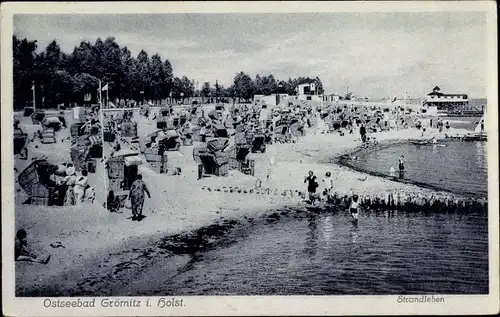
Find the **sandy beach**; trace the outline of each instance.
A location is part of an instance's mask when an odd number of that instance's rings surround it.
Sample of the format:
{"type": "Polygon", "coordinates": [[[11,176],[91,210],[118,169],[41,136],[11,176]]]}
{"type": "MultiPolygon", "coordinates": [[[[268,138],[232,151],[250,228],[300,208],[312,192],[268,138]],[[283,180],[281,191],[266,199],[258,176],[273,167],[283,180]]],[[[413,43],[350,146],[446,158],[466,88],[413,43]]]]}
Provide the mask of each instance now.
{"type": "MultiPolygon", "coordinates": [[[[16,192],[16,230],[24,227],[28,232],[28,239],[35,250],[42,254],[51,254],[52,258],[48,265],[16,262],[16,292],[18,296],[60,296],[76,294],[112,293],[111,280],[124,269],[134,269],[127,261],[142,255],[168,257],[171,253],[146,252],[150,246],[169,236],[192,233],[201,228],[216,224],[229,224],[272,214],[279,210],[290,208],[304,208],[308,205],[296,194],[296,190],[305,191],[304,178],[310,169],[320,177],[330,170],[334,180],[334,190],[341,194],[348,194],[351,190],[366,195],[399,190],[426,192],[430,190],[358,172],[334,163],[338,157],[352,151],[362,143],[358,135],[316,134],[311,130],[296,143],[269,145],[265,154],[250,154],[255,160],[256,177],[244,175],[234,170],[230,172],[228,177],[208,177],[197,181],[197,167],[192,156],[192,146],[184,146],[177,152],[168,152],[169,166],[182,167],[182,176],[170,176],[154,173],[145,162],[138,168],[153,196],[146,200],[144,208],[145,219],[140,222],[132,222],[130,209],[123,208],[120,213],[111,213],[104,208],[105,188],[103,163],[98,161],[97,172],[89,176],[89,183],[96,188],[96,203],[76,206],[54,207],[21,204],[24,198],[22,190],[16,192]],[[255,186],[256,179],[261,179],[263,188],[270,188],[270,195],[248,193],[255,186]],[[271,156],[276,160],[270,178],[265,180],[271,156]],[[60,242],[65,247],[57,248],[49,247],[53,242],[60,242]],[[285,190],[293,191],[296,195],[280,195],[285,190]],[[241,194],[234,188],[232,193],[229,187],[242,189],[241,194]]],[[[57,132],[58,143],[52,144],[30,144],[30,157],[45,155],[51,163],[69,162],[68,143],[59,142],[69,137],[69,128],[57,132]]],[[[421,132],[416,129],[371,134],[380,142],[391,142],[420,137],[421,132]]],[[[139,122],[139,135],[145,135],[153,130],[153,121],[139,122]]],[[[26,118],[21,118],[21,126],[29,133],[36,131],[36,127],[26,122],[26,118]]],[[[19,172],[32,161],[16,161],[16,167],[19,172]]]]}

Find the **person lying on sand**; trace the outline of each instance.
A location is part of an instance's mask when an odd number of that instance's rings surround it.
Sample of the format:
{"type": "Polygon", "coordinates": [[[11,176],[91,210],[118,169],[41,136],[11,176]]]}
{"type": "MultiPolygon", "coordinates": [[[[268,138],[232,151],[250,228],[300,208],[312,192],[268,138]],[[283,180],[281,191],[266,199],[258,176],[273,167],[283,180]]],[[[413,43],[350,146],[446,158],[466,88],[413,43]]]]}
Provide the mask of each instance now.
{"type": "Polygon", "coordinates": [[[15,261],[25,261],[46,264],[50,261],[50,255],[44,259],[40,259],[33,253],[29,249],[27,242],[27,232],[23,229],[17,230],[15,241],[15,261]]]}
{"type": "Polygon", "coordinates": [[[166,170],[164,174],[168,176],[174,176],[181,175],[182,169],[178,167],[174,167],[176,168],[168,169],[166,170]]]}

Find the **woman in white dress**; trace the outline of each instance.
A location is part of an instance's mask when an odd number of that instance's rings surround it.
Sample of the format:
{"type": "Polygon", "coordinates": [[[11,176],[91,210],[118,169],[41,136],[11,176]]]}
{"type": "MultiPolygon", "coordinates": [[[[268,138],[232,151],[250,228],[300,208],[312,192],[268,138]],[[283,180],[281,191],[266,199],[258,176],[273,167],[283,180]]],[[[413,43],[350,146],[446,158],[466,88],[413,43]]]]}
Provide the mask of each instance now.
{"type": "Polygon", "coordinates": [[[88,173],[87,170],[83,170],[81,176],[77,178],[74,188],[75,204],[79,204],[84,201],[83,200],[85,194],[85,190],[88,184],[88,176],[87,178],[88,173]]]}
{"type": "Polygon", "coordinates": [[[63,205],[66,206],[75,205],[75,200],[74,187],[76,183],[75,169],[74,166],[71,166],[67,167],[66,172],[67,176],[64,178],[62,182],[67,185],[67,188],[65,196],[63,205]]]}

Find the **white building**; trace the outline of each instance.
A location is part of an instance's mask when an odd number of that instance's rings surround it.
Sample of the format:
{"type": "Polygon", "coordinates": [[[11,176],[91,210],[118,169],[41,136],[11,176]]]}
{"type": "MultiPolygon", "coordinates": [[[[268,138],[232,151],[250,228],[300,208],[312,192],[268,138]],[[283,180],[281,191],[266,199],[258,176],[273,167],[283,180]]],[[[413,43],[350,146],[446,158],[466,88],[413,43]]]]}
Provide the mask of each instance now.
{"type": "Polygon", "coordinates": [[[436,109],[440,114],[445,114],[454,110],[459,109],[467,108],[469,105],[468,100],[468,96],[465,94],[445,94],[440,92],[440,88],[438,86],[434,87],[432,92],[427,95],[427,98],[424,104],[427,108],[432,109],[436,109]]]}
{"type": "Polygon", "coordinates": [[[272,94],[270,95],[254,95],[254,102],[259,102],[269,106],[276,106],[283,102],[288,96],[288,94],[272,94]]]}
{"type": "Polygon", "coordinates": [[[304,83],[297,86],[296,90],[298,95],[317,95],[316,86],[317,85],[313,82],[309,82],[311,83],[304,83]]]}
{"type": "Polygon", "coordinates": [[[325,102],[336,102],[340,101],[340,96],[335,94],[331,94],[329,95],[324,95],[322,96],[322,100],[325,102]]]}
{"type": "Polygon", "coordinates": [[[296,88],[297,95],[296,98],[298,100],[307,100],[322,101],[322,97],[318,95],[317,88],[318,88],[315,82],[311,81],[312,82],[300,84],[296,88]]]}

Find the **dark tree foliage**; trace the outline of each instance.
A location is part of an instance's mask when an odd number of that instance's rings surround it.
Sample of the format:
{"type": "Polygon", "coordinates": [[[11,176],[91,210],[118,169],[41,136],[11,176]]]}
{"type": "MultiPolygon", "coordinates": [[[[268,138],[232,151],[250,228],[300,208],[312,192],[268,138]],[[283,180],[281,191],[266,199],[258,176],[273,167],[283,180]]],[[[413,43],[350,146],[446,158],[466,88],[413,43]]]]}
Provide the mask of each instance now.
{"type": "Polygon", "coordinates": [[[99,78],[103,85],[108,84],[109,100],[121,99],[150,100],[158,100],[168,98],[173,88],[173,82],[182,82],[180,89],[186,99],[194,94],[194,87],[187,77],[174,79],[172,65],[168,60],[163,60],[159,54],[155,54],[150,57],[143,49],[135,58],[127,47],[120,47],[112,36],[104,40],[99,38],[93,43],[84,40],[69,54],[63,53],[57,41],[52,41],[42,52],[37,52],[37,41],[22,40],[13,35],[14,95],[14,108],[19,109],[32,104],[33,95],[32,87],[35,83],[35,90],[37,108],[50,108],[62,103],[67,105],[76,104],[82,105],[85,101],[85,95],[90,94],[92,103],[97,102],[98,94],[99,78]]]}
{"type": "Polygon", "coordinates": [[[95,42],[83,41],[69,54],[62,52],[58,43],[54,40],[44,50],[37,53],[37,42],[19,38],[13,35],[13,60],[14,108],[19,109],[32,104],[33,96],[32,88],[34,84],[37,108],[53,108],[60,104],[68,106],[76,104],[81,105],[86,102],[85,96],[91,95],[91,102],[96,104],[98,96],[99,79],[103,85],[108,84],[109,89],[107,93],[109,100],[133,99],[137,101],[150,100],[162,100],[169,98],[179,101],[196,96],[204,99],[214,97],[237,98],[248,102],[256,94],[269,95],[275,93],[286,93],[294,96],[297,85],[306,82],[315,82],[318,88],[318,94],[323,94],[323,87],[320,78],[301,77],[285,80],[276,79],[272,74],[256,76],[254,80],[244,72],[237,73],[231,86],[213,85],[206,81],[197,92],[198,83],[186,77],[175,77],[171,63],[157,54],[151,56],[143,49],[135,58],[127,47],[120,47],[116,42],[114,37],[109,37],[104,40],[97,38],[95,42]]]}

